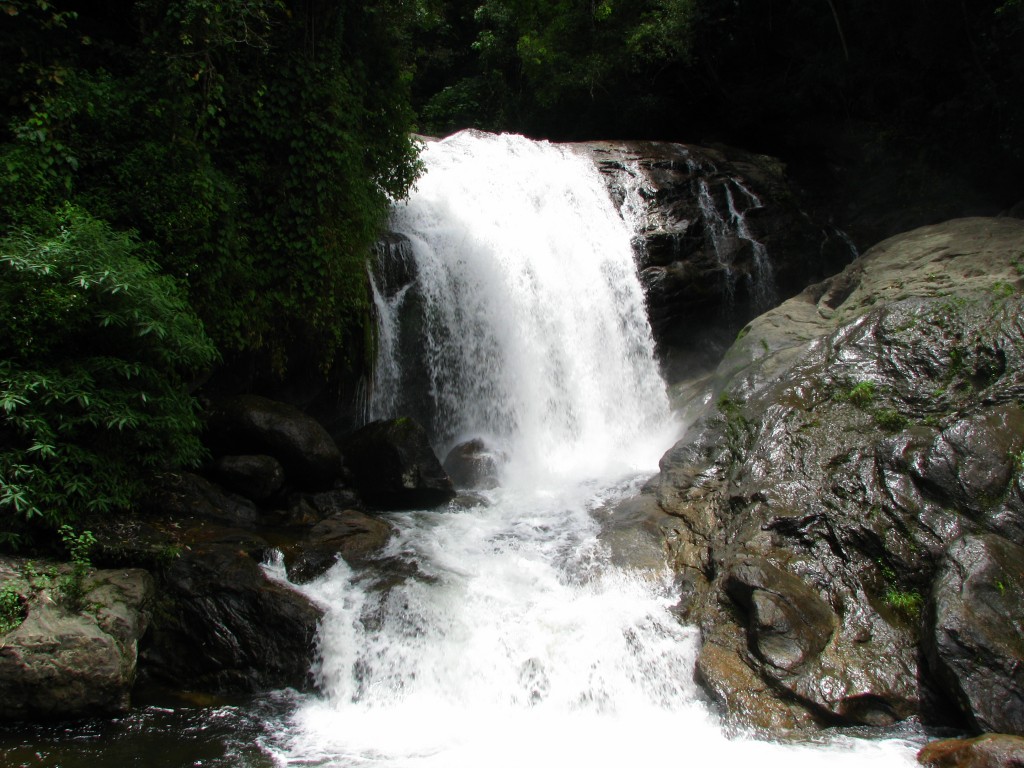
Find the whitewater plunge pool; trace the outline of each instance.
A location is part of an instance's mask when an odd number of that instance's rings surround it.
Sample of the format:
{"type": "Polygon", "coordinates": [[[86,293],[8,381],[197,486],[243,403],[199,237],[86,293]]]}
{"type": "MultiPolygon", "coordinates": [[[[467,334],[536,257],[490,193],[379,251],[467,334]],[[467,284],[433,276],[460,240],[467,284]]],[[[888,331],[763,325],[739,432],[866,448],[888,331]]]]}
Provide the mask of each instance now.
{"type": "MultiPolygon", "coordinates": [[[[0,764],[7,766],[295,766],[407,768],[694,766],[911,766],[923,736],[913,728],[885,733],[826,734],[813,743],[771,743],[724,724],[692,680],[699,633],[679,622],[672,609],[679,599],[672,575],[662,568],[624,566],[602,533],[615,502],[636,492],[678,434],[658,371],[631,244],[636,206],[614,206],[593,163],[569,149],[515,137],[465,132],[425,148],[426,173],[407,203],[396,207],[391,227],[409,237],[417,264],[416,302],[407,290],[375,298],[381,325],[378,376],[369,407],[373,417],[400,415],[416,386],[429,392],[432,407],[429,426],[440,453],[466,438],[483,438],[502,459],[500,488],[481,493],[476,505],[387,514],[397,530],[376,566],[354,571],[342,562],[302,590],[327,609],[320,631],[317,693],[276,692],[243,701],[140,706],[119,720],[0,731],[0,764]],[[420,329],[413,343],[399,339],[403,326],[420,329]],[[401,322],[409,306],[421,313],[417,323],[401,322]],[[415,366],[401,354],[417,349],[415,366]]],[[[285,578],[279,563],[265,564],[272,578],[285,578]]]]}
{"type": "MultiPolygon", "coordinates": [[[[815,743],[776,745],[724,726],[691,680],[698,639],[695,630],[679,624],[671,610],[677,598],[669,574],[612,565],[600,522],[615,499],[635,491],[641,475],[608,485],[584,483],[554,491],[494,491],[489,504],[465,511],[391,513],[400,530],[384,554],[391,567],[354,572],[342,563],[303,590],[329,609],[321,631],[320,693],[283,691],[255,699],[211,704],[144,706],[117,720],[4,731],[0,739],[0,764],[7,766],[366,766],[422,768],[520,767],[723,766],[912,766],[923,737],[913,730],[824,736],[815,743]]],[[[275,578],[284,578],[281,566],[268,562],[267,569],[275,578]]]]}

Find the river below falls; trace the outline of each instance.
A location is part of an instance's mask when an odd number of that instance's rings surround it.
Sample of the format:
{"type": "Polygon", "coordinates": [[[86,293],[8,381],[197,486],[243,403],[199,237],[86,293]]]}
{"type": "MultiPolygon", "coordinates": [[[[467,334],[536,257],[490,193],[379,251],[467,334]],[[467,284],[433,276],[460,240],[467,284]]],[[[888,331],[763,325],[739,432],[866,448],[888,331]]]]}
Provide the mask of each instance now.
{"type": "MultiPolygon", "coordinates": [[[[624,539],[607,536],[616,500],[636,491],[646,473],[609,482],[580,482],[554,490],[496,490],[483,495],[477,507],[388,514],[398,531],[377,563],[357,572],[340,563],[318,580],[298,588],[324,606],[317,693],[280,692],[237,701],[152,701],[117,719],[0,730],[0,766],[242,766],[293,766],[411,768],[615,766],[848,766],[911,766],[924,735],[912,725],[893,730],[825,733],[812,742],[772,743],[723,722],[692,680],[699,633],[677,621],[672,609],[679,598],[672,578],[636,551],[657,542],[630,538],[628,558],[616,552],[624,539]]],[[[279,562],[265,565],[271,578],[285,578],[279,562]]]]}

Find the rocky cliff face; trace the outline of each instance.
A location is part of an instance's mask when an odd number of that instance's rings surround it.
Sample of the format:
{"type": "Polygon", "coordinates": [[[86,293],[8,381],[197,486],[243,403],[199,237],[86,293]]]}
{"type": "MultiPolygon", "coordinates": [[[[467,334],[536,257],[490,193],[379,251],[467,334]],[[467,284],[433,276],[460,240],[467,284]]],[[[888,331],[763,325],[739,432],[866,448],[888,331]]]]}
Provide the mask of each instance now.
{"type": "Polygon", "coordinates": [[[964,219],[921,229],[885,241],[841,272],[753,321],[725,356],[685,438],[665,455],[658,475],[631,508],[646,505],[649,521],[659,521],[671,559],[686,585],[681,611],[704,635],[696,674],[715,700],[744,721],[773,731],[808,724],[884,724],[920,713],[927,719],[952,721],[978,729],[1022,733],[1022,588],[1024,584],[1024,300],[1024,221],[1009,219],[964,219]]]}
{"type": "Polygon", "coordinates": [[[801,211],[784,166],[777,159],[726,147],[704,147],[661,142],[586,142],[574,146],[592,157],[606,177],[613,195],[621,206],[631,207],[640,222],[635,246],[655,338],[670,382],[689,376],[695,368],[704,368],[717,362],[738,331],[750,319],[803,289],[807,285],[840,270],[855,254],[852,246],[837,229],[816,223],[801,211]]]}

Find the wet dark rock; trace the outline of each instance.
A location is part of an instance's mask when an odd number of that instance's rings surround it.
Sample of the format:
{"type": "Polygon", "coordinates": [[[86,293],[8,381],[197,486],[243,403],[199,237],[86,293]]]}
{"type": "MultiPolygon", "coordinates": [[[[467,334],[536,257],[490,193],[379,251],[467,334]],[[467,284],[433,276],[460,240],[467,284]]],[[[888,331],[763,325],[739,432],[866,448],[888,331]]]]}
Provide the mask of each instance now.
{"type": "Polygon", "coordinates": [[[946,739],[931,742],[919,751],[917,757],[918,762],[929,768],[1024,768],[1024,738],[1003,734],[990,733],[970,739],[946,739]]]}
{"type": "Polygon", "coordinates": [[[488,490],[498,486],[499,457],[480,437],[460,443],[451,449],[444,461],[443,466],[456,488],[471,490],[488,490]]]}
{"type": "Polygon", "coordinates": [[[946,692],[955,700],[977,730],[1024,735],[1024,548],[994,534],[961,537],[950,545],[933,587],[924,644],[928,660],[946,692]]]}
{"type": "Polygon", "coordinates": [[[293,543],[282,548],[289,579],[295,583],[302,584],[319,577],[335,564],[339,557],[351,565],[361,564],[385,545],[393,528],[385,521],[355,510],[345,510],[336,513],[312,526],[307,533],[293,543]]]}
{"type": "Polygon", "coordinates": [[[215,463],[213,468],[216,478],[222,485],[252,501],[259,502],[268,498],[281,489],[284,482],[284,470],[279,461],[271,456],[261,455],[231,455],[220,457],[215,463]]]}
{"type": "Polygon", "coordinates": [[[724,590],[748,616],[747,636],[751,649],[765,662],[781,670],[791,671],[822,652],[836,628],[836,617],[816,592],[797,577],[780,570],[766,561],[758,558],[747,558],[732,565],[724,580],[724,590]]]}
{"type": "MultiPolygon", "coordinates": [[[[696,420],[684,438],[662,458],[660,475],[645,490],[667,516],[657,523],[684,590],[679,614],[701,629],[703,641],[696,673],[709,694],[729,712],[767,729],[786,729],[806,723],[880,725],[941,708],[961,709],[963,726],[1016,731],[1012,714],[998,717],[980,701],[981,691],[1021,691],[1013,655],[1021,633],[1008,633],[1010,617],[1020,620],[1018,576],[1006,551],[1023,544],[1020,454],[1024,447],[1024,284],[1015,266],[1024,250],[1024,223],[1007,219],[967,219],[917,230],[882,243],[841,273],[754,320],[726,355],[690,414],[696,420]],[[963,560],[948,543],[985,540],[987,555],[957,569],[951,564],[963,560]],[[922,667],[922,642],[934,645],[933,661],[922,667]],[[998,597],[998,580],[1012,597],[998,597]],[[985,616],[967,616],[968,604],[985,616]]],[[[1008,713],[1016,711],[1014,694],[988,696],[1008,713]]]]}
{"type": "Polygon", "coordinates": [[[148,676],[185,688],[219,691],[251,691],[288,686],[308,688],[317,627],[322,615],[321,609],[295,590],[270,579],[254,557],[252,537],[234,535],[227,529],[213,529],[170,558],[159,573],[157,609],[150,642],[143,654],[144,670],[148,676]]]}
{"type": "Polygon", "coordinates": [[[122,713],[130,707],[130,693],[136,677],[138,645],[148,626],[154,591],[151,575],[141,569],[93,570],[85,577],[79,606],[70,605],[60,588],[61,579],[69,577],[70,565],[53,565],[57,577],[48,579],[39,576],[50,567],[37,561],[30,570],[24,560],[0,558],[0,586],[14,590],[23,596],[26,616],[20,625],[0,636],[0,719],[64,718],[122,713]]]}
{"type": "Polygon", "coordinates": [[[381,294],[387,298],[392,298],[403,289],[411,285],[417,276],[418,272],[409,237],[399,233],[388,232],[383,234],[374,246],[370,267],[377,287],[381,294]]]}
{"type": "Polygon", "coordinates": [[[637,185],[646,205],[636,246],[654,336],[671,382],[691,375],[694,367],[713,365],[748,320],[841,267],[855,255],[831,227],[816,226],[799,208],[784,167],[777,159],[725,147],[705,147],[659,142],[589,142],[573,145],[592,156],[607,177],[614,198],[622,202],[628,185],[637,185]]]}
{"type": "Polygon", "coordinates": [[[252,527],[260,520],[261,512],[250,499],[228,492],[218,485],[192,473],[167,473],[158,478],[149,489],[145,507],[152,514],[170,519],[182,517],[189,518],[195,517],[220,522],[231,526],[252,527]]]}
{"type": "Polygon", "coordinates": [[[730,719],[745,728],[751,728],[772,734],[796,729],[809,723],[810,718],[805,710],[773,694],[768,683],[753,670],[744,651],[728,640],[723,644],[705,639],[695,669],[695,679],[709,695],[711,699],[727,713],[730,719]]]}
{"type": "Polygon", "coordinates": [[[319,423],[293,406],[255,395],[240,395],[216,404],[209,415],[208,439],[217,455],[250,454],[256,453],[271,455],[282,464],[289,482],[300,488],[329,488],[341,472],[341,455],[333,439],[319,423]]]}
{"type": "Polygon", "coordinates": [[[425,430],[418,422],[409,418],[375,421],[354,432],[345,443],[346,463],[363,498],[368,504],[383,509],[427,509],[445,504],[456,496],[453,485],[430,446],[425,430]]]}
{"type": "MultiPolygon", "coordinates": [[[[315,635],[322,611],[299,592],[268,576],[261,564],[281,551],[289,577],[298,582],[310,580],[329,569],[341,556],[354,566],[364,563],[386,543],[392,529],[388,523],[352,508],[358,502],[352,490],[340,489],[318,493],[294,494],[287,510],[263,514],[256,523],[239,527],[223,522],[231,517],[210,513],[204,504],[182,504],[176,494],[164,494],[165,506],[151,504],[146,515],[110,517],[98,522],[95,531],[98,542],[95,558],[106,563],[144,565],[156,578],[156,606],[149,639],[140,660],[140,673],[147,682],[206,692],[256,691],[285,686],[307,687],[315,649],[315,635]]],[[[204,491],[232,498],[209,481],[200,481],[204,491]]]]}

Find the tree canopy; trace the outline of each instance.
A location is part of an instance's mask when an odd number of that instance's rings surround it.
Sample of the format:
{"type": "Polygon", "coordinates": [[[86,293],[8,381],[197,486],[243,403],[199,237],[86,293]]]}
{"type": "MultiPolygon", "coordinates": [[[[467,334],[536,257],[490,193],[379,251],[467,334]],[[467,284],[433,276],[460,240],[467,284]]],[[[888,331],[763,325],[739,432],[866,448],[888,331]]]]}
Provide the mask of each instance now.
{"type": "Polygon", "coordinates": [[[220,357],[258,356],[262,366],[283,373],[299,348],[303,364],[345,370],[363,345],[369,316],[365,262],[393,199],[403,196],[418,172],[406,73],[400,53],[401,0],[371,4],[314,0],[119,0],[97,4],[66,0],[2,0],[0,9],[0,186],[5,191],[0,216],[0,407],[0,539],[14,537],[41,522],[53,528],[83,515],[128,507],[147,472],[195,463],[202,455],[191,385],[220,357]]]}

